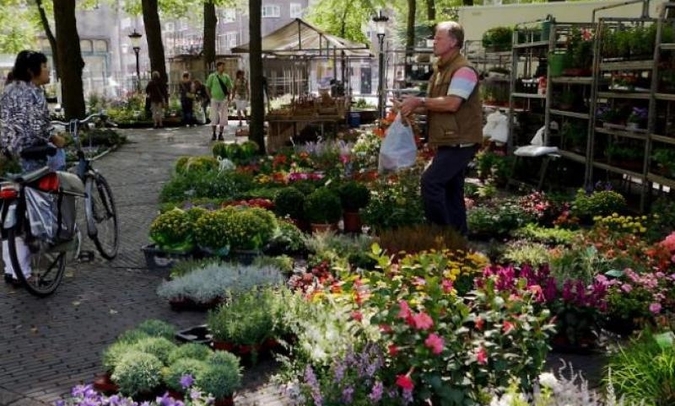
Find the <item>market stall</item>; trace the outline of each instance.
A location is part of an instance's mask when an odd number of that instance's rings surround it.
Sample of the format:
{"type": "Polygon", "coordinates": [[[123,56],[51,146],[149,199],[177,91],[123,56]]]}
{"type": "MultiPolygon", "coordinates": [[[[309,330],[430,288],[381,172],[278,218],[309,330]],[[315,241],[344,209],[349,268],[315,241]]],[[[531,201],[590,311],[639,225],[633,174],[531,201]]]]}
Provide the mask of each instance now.
{"type": "MultiPolygon", "coordinates": [[[[266,117],[268,124],[267,150],[271,152],[279,149],[308,125],[319,125],[322,135],[327,135],[329,129],[333,133],[337,132],[340,123],[345,122],[351,101],[349,90],[349,77],[344,77],[349,61],[372,58],[368,45],[354,42],[328,34],[300,19],[299,18],[262,38],[262,51],[266,61],[274,60],[276,65],[285,65],[284,77],[289,75],[293,84],[290,88],[291,102],[277,109],[269,111],[266,117]],[[338,80],[336,68],[333,72],[333,79],[319,89],[318,95],[312,93],[309,86],[310,70],[315,68],[314,63],[329,60],[335,68],[341,64],[342,78],[338,80]]],[[[233,53],[249,53],[249,43],[232,49],[233,53]]]]}

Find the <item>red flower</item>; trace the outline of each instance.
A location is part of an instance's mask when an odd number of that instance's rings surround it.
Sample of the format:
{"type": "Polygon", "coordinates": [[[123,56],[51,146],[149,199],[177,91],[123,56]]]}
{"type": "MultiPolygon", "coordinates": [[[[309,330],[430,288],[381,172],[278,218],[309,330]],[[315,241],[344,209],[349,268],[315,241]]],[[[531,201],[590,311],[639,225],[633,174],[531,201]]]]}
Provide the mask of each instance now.
{"type": "Polygon", "coordinates": [[[399,350],[397,346],[393,344],[390,344],[388,347],[388,352],[390,356],[395,356],[398,354],[399,350]]]}
{"type": "Polygon", "coordinates": [[[351,314],[352,319],[356,320],[357,322],[361,322],[363,318],[362,314],[358,311],[353,311],[351,314]]]}
{"type": "Polygon", "coordinates": [[[507,334],[514,329],[515,329],[515,325],[512,323],[508,321],[505,321],[503,324],[503,330],[504,334],[507,334]]]}
{"type": "Polygon", "coordinates": [[[444,292],[449,294],[450,293],[452,292],[453,288],[453,283],[451,280],[445,279],[442,282],[442,287],[444,292]]]}
{"type": "Polygon", "coordinates": [[[414,387],[414,384],[411,378],[407,375],[398,375],[396,379],[396,384],[400,387],[405,390],[412,391],[414,387]]]}
{"type": "Polygon", "coordinates": [[[385,334],[390,333],[393,331],[390,325],[385,324],[381,324],[380,326],[379,324],[380,331],[385,334]]]}
{"type": "Polygon", "coordinates": [[[484,365],[487,364],[488,359],[486,350],[482,347],[481,346],[476,355],[476,357],[478,364],[484,365]]]}
{"type": "Polygon", "coordinates": [[[482,330],[484,325],[484,320],[480,318],[476,318],[474,323],[477,330],[482,330]]]}

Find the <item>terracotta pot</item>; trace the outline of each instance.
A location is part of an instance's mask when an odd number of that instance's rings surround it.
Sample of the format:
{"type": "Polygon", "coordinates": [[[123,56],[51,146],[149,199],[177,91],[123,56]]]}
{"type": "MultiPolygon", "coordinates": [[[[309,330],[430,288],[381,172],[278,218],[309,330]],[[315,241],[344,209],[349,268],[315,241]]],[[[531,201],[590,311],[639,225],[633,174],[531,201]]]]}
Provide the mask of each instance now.
{"type": "Polygon", "coordinates": [[[361,233],[362,224],[359,212],[346,212],[346,210],[343,214],[344,230],[345,233],[361,233]]]}
{"type": "Polygon", "coordinates": [[[105,395],[109,395],[119,392],[119,387],[111,379],[111,373],[106,373],[96,377],[93,382],[93,388],[97,391],[105,395]]]}
{"type": "Polygon", "coordinates": [[[233,396],[228,397],[215,399],[214,404],[214,406],[234,406],[234,400],[233,396]]]}
{"type": "Polygon", "coordinates": [[[214,341],[216,340],[212,341],[211,345],[214,350],[226,351],[234,353],[236,346],[235,344],[221,341],[214,341]]]}

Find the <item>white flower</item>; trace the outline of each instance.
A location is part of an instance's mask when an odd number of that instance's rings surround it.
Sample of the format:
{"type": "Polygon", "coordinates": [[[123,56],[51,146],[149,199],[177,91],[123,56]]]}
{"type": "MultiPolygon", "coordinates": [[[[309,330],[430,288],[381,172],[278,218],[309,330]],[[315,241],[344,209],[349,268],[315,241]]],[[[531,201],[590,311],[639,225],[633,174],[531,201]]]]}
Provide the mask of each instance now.
{"type": "Polygon", "coordinates": [[[559,387],[559,383],[557,379],[553,374],[548,372],[545,372],[540,374],[539,378],[539,382],[542,387],[546,387],[555,390],[559,387]]]}

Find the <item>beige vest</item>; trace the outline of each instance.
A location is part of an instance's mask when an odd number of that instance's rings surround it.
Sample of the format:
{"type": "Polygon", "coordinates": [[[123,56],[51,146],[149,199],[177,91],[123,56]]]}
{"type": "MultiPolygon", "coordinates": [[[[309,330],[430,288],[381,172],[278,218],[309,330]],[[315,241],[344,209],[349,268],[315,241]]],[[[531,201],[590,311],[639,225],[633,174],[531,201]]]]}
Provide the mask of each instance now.
{"type": "MultiPolygon", "coordinates": [[[[471,143],[482,143],[483,137],[482,131],[483,123],[482,102],[480,96],[479,82],[477,83],[469,98],[461,103],[460,107],[455,113],[433,112],[428,112],[429,139],[428,144],[433,147],[471,143]]],[[[463,55],[459,54],[446,63],[437,65],[429,83],[428,92],[428,97],[432,98],[446,96],[453,75],[461,67],[472,67],[463,55]]]]}

